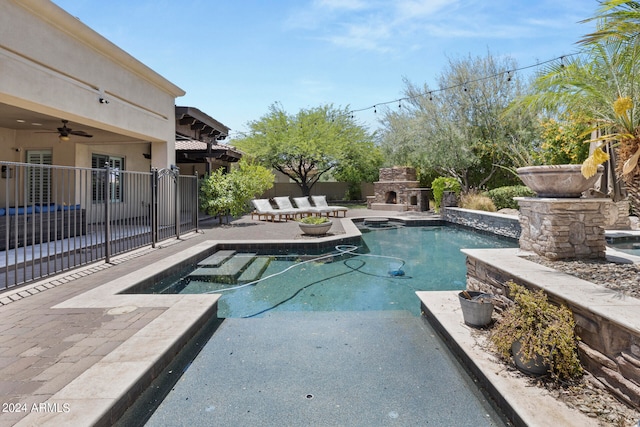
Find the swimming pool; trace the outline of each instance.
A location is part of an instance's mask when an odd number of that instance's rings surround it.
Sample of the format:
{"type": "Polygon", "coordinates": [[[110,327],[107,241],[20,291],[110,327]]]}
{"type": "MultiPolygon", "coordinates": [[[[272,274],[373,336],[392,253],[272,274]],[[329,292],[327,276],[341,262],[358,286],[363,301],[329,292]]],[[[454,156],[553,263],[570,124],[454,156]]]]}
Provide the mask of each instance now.
{"type": "Polygon", "coordinates": [[[617,250],[636,256],[640,256],[640,242],[637,238],[632,240],[622,240],[610,242],[609,241],[608,245],[617,250]]]}
{"type": "Polygon", "coordinates": [[[362,241],[360,245],[341,245],[328,253],[317,255],[296,254],[276,255],[261,255],[251,252],[224,251],[210,258],[209,265],[193,266],[179,274],[181,278],[162,281],[147,289],[148,293],[222,293],[218,308],[218,316],[224,318],[265,316],[270,313],[286,311],[339,311],[406,310],[420,316],[420,307],[414,294],[418,290],[452,290],[465,288],[466,273],[465,258],[459,249],[468,248],[516,247],[518,242],[451,226],[403,227],[393,226],[378,229],[361,226],[362,241]]]}

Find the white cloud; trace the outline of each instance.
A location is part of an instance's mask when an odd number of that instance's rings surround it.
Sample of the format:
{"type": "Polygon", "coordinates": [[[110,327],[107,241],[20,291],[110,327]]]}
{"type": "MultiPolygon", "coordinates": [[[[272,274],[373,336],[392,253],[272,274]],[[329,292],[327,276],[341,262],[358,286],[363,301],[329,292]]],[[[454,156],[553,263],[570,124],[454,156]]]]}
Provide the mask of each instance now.
{"type": "Polygon", "coordinates": [[[393,51],[406,51],[406,46],[416,47],[431,42],[483,38],[489,39],[524,38],[534,37],[546,30],[554,33],[577,21],[568,21],[570,10],[560,6],[553,7],[547,0],[543,5],[507,1],[489,2],[482,0],[331,0],[312,0],[306,7],[295,12],[289,22],[296,22],[295,29],[307,31],[307,37],[318,40],[324,40],[336,46],[349,49],[387,53],[393,51]]]}

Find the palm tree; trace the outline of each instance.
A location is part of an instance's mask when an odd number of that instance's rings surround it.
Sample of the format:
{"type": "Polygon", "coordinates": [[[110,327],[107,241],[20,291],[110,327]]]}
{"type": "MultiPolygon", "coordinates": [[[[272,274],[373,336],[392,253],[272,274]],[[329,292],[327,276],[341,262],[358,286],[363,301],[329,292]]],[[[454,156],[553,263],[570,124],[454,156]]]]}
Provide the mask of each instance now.
{"type": "MultiPolygon", "coordinates": [[[[580,42],[584,47],[591,48],[606,43],[615,43],[620,45],[625,61],[637,62],[640,38],[640,3],[635,1],[615,0],[604,0],[595,16],[583,22],[597,21],[597,30],[585,36],[580,42]]],[[[637,82],[634,66],[627,68],[626,81],[632,83],[626,87],[627,91],[619,94],[620,104],[631,105],[631,107],[623,112],[619,106],[617,116],[618,122],[622,121],[622,134],[619,140],[620,145],[619,152],[622,162],[617,171],[621,171],[626,183],[628,194],[635,212],[640,212],[640,167],[637,160],[640,156],[640,133],[638,123],[638,115],[635,107],[638,103],[636,88],[637,82]]]]}
{"type": "Polygon", "coordinates": [[[603,40],[616,39],[624,39],[628,41],[635,41],[640,33],[640,3],[635,1],[621,0],[608,0],[601,2],[601,6],[594,17],[582,21],[582,23],[597,21],[597,30],[587,35],[579,42],[584,45],[590,45],[603,40]]]}

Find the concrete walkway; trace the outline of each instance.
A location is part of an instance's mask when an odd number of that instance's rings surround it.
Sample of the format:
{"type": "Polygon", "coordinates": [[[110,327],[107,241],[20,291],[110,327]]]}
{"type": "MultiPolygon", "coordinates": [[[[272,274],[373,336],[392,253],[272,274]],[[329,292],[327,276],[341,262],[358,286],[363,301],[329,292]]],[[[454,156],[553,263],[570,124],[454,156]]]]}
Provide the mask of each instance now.
{"type": "MultiPolygon", "coordinates": [[[[169,259],[173,265],[212,245],[212,241],[236,240],[261,242],[305,239],[294,222],[271,223],[244,217],[230,225],[202,224],[202,232],[183,236],[181,240],[165,241],[155,249],[147,248],[114,258],[111,264],[99,263],[0,294],[0,404],[0,426],[107,426],[113,424],[190,339],[201,330],[214,327],[211,323],[216,317],[217,295],[143,295],[119,294],[125,289],[165,268],[169,259]]],[[[327,366],[336,368],[334,372],[321,372],[295,390],[281,390],[295,395],[297,411],[305,405],[310,409],[302,419],[320,426],[326,405],[339,403],[324,399],[323,395],[338,391],[333,383],[320,384],[329,376],[351,376],[350,387],[357,386],[358,376],[339,369],[340,362],[349,360],[348,354],[339,352],[333,366],[329,357],[322,362],[327,366]]],[[[265,329],[260,342],[265,348],[250,359],[251,347],[245,344],[241,351],[252,364],[274,356],[266,354],[270,342],[287,343],[286,335],[268,335],[265,329]]],[[[378,410],[375,418],[396,425],[410,425],[400,419],[407,414],[398,401],[378,410]]],[[[422,342],[410,344],[408,354],[391,353],[396,361],[405,358],[420,369],[420,351],[426,351],[433,339],[427,332],[422,342]]],[[[331,232],[335,238],[357,232],[350,221],[334,221],[331,232]]],[[[448,401],[435,396],[433,412],[441,408],[448,415],[456,402],[454,393],[448,401]]],[[[349,210],[348,217],[395,216],[395,213],[349,210]]],[[[370,355],[376,366],[364,364],[361,368],[381,369],[386,366],[381,353],[370,355]]],[[[371,342],[378,320],[370,320],[362,336],[371,342]]],[[[312,323],[305,325],[290,324],[301,329],[303,336],[314,332],[312,323]]],[[[411,365],[406,365],[407,387],[418,384],[410,375],[411,365]]],[[[354,417],[360,416],[364,403],[355,401],[358,411],[353,412],[354,417]]],[[[416,406],[417,396],[407,396],[407,405],[416,406]]],[[[221,367],[238,359],[228,357],[220,359],[221,367]]],[[[450,423],[433,425],[466,425],[453,418],[450,423]]],[[[403,217],[422,218],[421,214],[402,213],[403,217]]],[[[342,322],[345,329],[352,320],[344,319],[328,319],[342,322]]],[[[240,324],[241,328],[267,327],[250,326],[250,322],[240,324]]],[[[328,339],[318,346],[336,345],[328,339]]],[[[440,353],[441,363],[449,364],[444,355],[440,353]]],[[[291,351],[296,349],[295,341],[290,341],[291,351]]],[[[413,333],[427,328],[415,327],[415,319],[413,333]]],[[[251,379],[254,370],[244,370],[251,379]]],[[[406,389],[393,398],[411,392],[406,389]]],[[[260,392],[254,383],[251,392],[260,392]]],[[[360,400],[365,401],[368,396],[360,394],[360,400]]],[[[243,371],[242,366],[236,366],[237,373],[243,371]]],[[[362,374],[374,375],[365,369],[362,374]]],[[[221,327],[219,337],[226,331],[221,327]]],[[[356,341],[345,341],[355,346],[356,341]]]]}

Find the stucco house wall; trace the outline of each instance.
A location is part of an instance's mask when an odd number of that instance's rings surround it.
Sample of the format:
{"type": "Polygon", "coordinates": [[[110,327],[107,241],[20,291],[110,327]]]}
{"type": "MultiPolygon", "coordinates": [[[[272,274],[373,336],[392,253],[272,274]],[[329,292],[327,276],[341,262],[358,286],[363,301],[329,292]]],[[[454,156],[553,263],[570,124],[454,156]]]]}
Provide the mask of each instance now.
{"type": "Polygon", "coordinates": [[[175,163],[175,98],[184,95],[184,91],[152,70],[75,18],[48,0],[3,0],[0,4],[0,103],[72,122],[99,130],[90,141],[76,141],[71,144],[60,144],[49,134],[36,133],[32,130],[0,129],[0,145],[11,150],[0,150],[0,160],[24,161],[17,149],[35,149],[47,147],[52,149],[55,164],[65,165],[88,166],[87,152],[129,152],[133,160],[127,163],[127,169],[149,170],[149,164],[161,168],[175,163]],[[151,161],[142,162],[143,153],[152,153],[151,161]],[[135,146],[135,155],[127,148],[122,146],[135,146]],[[101,103],[100,98],[106,99],[109,103],[101,103]]]}

